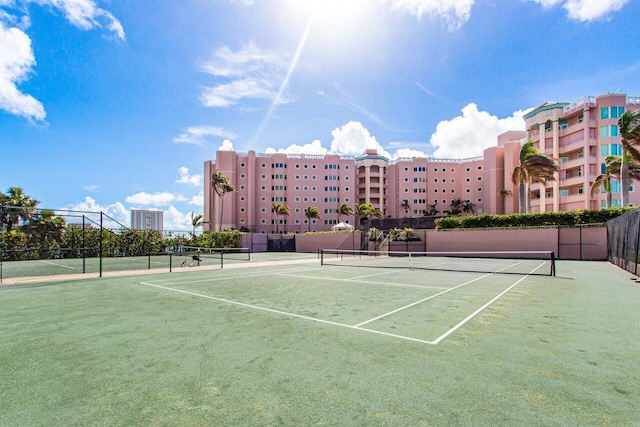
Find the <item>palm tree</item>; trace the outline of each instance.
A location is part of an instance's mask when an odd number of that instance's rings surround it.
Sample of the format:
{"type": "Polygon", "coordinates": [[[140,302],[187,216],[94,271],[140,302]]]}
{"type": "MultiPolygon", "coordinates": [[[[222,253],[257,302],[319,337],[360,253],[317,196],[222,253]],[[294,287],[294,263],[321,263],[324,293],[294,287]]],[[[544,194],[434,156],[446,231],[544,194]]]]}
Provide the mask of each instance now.
{"type": "MultiPolygon", "coordinates": [[[[606,200],[607,207],[612,207],[612,187],[611,183],[614,181],[620,182],[620,173],[622,161],[620,156],[608,156],[605,161],[605,172],[597,176],[591,187],[591,195],[593,196],[600,191],[603,186],[606,193],[607,193],[606,200]]],[[[640,164],[631,159],[628,159],[628,169],[630,179],[640,180],[640,164]]]]}
{"type": "Polygon", "coordinates": [[[629,186],[630,182],[629,165],[629,160],[633,160],[640,164],[640,152],[636,146],[640,141],[640,110],[633,111],[628,109],[618,120],[619,133],[621,137],[622,151],[621,167],[620,172],[620,177],[622,189],[622,207],[628,205],[629,201],[629,186]]]}
{"type": "MultiPolygon", "coordinates": [[[[274,202],[272,202],[272,210],[276,215],[276,217],[283,216],[290,216],[290,209],[289,207],[282,204],[277,204],[274,202]]],[[[276,219],[276,235],[279,231],[279,221],[280,220],[276,219]]]]}
{"type": "Polygon", "coordinates": [[[462,212],[466,214],[475,214],[475,209],[476,205],[469,200],[464,200],[462,203],[462,212]]]}
{"type": "Polygon", "coordinates": [[[320,219],[319,211],[317,207],[313,207],[312,206],[305,208],[305,216],[307,217],[308,223],[308,230],[310,233],[311,224],[311,220],[314,219],[320,219]]]}
{"type": "Polygon", "coordinates": [[[353,215],[353,208],[352,208],[345,203],[343,203],[339,208],[337,212],[338,218],[338,222],[341,222],[339,218],[343,215],[349,216],[353,215]]]}
{"type": "Polygon", "coordinates": [[[461,198],[456,198],[451,201],[449,210],[446,210],[443,212],[450,216],[454,215],[458,215],[462,213],[463,212],[464,202],[461,198]]]}
{"type": "Polygon", "coordinates": [[[363,218],[367,218],[369,216],[369,212],[372,207],[373,206],[369,203],[370,204],[364,203],[360,204],[356,203],[354,208],[353,211],[356,221],[356,228],[359,228],[360,223],[363,218]]]}
{"type": "Polygon", "coordinates": [[[203,216],[202,214],[196,215],[194,217],[194,212],[191,212],[191,221],[193,229],[192,233],[195,237],[195,231],[196,227],[201,227],[203,224],[203,216]]]}
{"type": "Polygon", "coordinates": [[[425,216],[434,216],[441,212],[437,209],[438,202],[428,205],[430,209],[425,211],[425,216]]]}
{"type": "Polygon", "coordinates": [[[22,188],[18,187],[10,187],[5,196],[3,193],[1,201],[3,206],[7,208],[7,212],[3,212],[3,216],[2,221],[7,223],[7,231],[11,231],[14,225],[16,225],[22,220],[23,222],[28,221],[39,201],[24,194],[22,188]]]}
{"type": "Polygon", "coordinates": [[[535,142],[529,139],[521,148],[519,156],[519,165],[515,167],[512,176],[512,182],[519,187],[519,209],[521,214],[530,211],[530,186],[533,181],[539,182],[544,186],[546,182],[555,180],[554,174],[560,169],[553,159],[542,153],[534,146],[535,142]]]}
{"type": "Polygon", "coordinates": [[[225,194],[231,192],[235,192],[235,187],[232,186],[228,177],[216,170],[212,173],[211,180],[211,185],[214,191],[220,198],[220,219],[219,230],[222,231],[223,215],[224,212],[223,207],[223,202],[225,194]]]}
{"type": "Polygon", "coordinates": [[[409,200],[407,199],[403,199],[401,206],[405,211],[405,215],[409,213],[410,207],[409,200]]]}
{"type": "Polygon", "coordinates": [[[592,196],[599,192],[602,185],[607,193],[606,198],[606,207],[608,208],[612,206],[612,199],[611,182],[620,180],[619,171],[619,158],[615,156],[607,156],[605,163],[606,167],[604,173],[597,176],[591,187],[590,192],[592,196]]]}

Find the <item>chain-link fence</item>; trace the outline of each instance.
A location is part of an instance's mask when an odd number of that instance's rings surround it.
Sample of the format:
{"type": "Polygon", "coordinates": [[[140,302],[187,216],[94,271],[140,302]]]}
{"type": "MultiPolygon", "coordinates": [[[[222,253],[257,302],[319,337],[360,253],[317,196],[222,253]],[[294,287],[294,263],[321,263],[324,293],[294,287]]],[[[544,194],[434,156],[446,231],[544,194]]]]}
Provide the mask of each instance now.
{"type": "Polygon", "coordinates": [[[103,212],[86,212],[0,206],[0,285],[8,279],[57,275],[70,275],[86,273],[97,273],[100,277],[104,271],[115,271],[160,268],[171,268],[171,254],[183,245],[190,243],[193,236],[189,236],[185,233],[168,233],[168,236],[156,231],[132,230],[103,212]]]}
{"type": "Polygon", "coordinates": [[[607,221],[608,261],[634,274],[638,275],[638,255],[640,240],[640,210],[636,209],[611,220],[607,221]]]}

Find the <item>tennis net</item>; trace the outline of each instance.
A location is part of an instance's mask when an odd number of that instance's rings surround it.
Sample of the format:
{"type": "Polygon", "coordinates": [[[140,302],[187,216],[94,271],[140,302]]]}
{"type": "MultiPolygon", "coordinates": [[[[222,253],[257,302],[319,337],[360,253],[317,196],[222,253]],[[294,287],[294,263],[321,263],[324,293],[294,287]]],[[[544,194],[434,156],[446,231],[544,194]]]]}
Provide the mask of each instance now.
{"type": "Polygon", "coordinates": [[[219,265],[223,268],[225,262],[246,261],[251,261],[251,252],[250,248],[213,248],[189,246],[181,246],[178,252],[172,255],[179,262],[181,267],[190,266],[215,265],[219,265]]]}
{"type": "Polygon", "coordinates": [[[551,251],[501,251],[479,252],[416,252],[321,249],[321,266],[339,266],[377,268],[392,268],[471,272],[529,275],[544,275],[555,276],[555,253],[551,251]]]}

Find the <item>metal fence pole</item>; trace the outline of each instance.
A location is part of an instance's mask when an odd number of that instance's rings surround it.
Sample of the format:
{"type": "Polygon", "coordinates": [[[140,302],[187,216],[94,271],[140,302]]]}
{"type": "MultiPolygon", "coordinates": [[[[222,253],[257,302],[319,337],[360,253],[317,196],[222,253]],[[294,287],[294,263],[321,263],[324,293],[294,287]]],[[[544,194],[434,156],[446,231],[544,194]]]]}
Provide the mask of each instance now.
{"type": "Polygon", "coordinates": [[[99,253],[99,277],[102,277],[103,259],[103,233],[104,229],[103,224],[103,213],[101,210],[100,215],[100,232],[99,253]]]}

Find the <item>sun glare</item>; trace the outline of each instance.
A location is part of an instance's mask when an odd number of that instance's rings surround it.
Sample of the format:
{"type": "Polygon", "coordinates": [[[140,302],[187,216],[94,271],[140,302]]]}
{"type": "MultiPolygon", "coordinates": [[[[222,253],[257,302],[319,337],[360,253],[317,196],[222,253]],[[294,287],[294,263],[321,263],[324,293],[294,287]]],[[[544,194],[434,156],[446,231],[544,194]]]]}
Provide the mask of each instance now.
{"type": "Polygon", "coordinates": [[[376,27],[375,0],[285,0],[292,14],[291,19],[299,23],[312,23],[311,42],[319,49],[323,44],[326,49],[344,50],[366,42],[376,27]]]}

